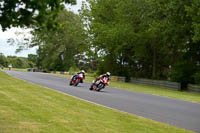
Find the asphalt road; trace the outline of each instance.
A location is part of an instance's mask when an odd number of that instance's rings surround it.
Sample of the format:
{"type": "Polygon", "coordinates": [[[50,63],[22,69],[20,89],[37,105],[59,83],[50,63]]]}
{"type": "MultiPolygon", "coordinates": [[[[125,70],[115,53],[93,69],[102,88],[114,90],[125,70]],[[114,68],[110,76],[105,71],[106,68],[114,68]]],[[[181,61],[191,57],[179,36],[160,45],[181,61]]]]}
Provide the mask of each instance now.
{"type": "Polygon", "coordinates": [[[72,95],[76,97],[96,103],[105,106],[129,113],[147,118],[165,123],[172,125],[195,131],[200,133],[200,104],[169,98],[158,96],[147,94],[140,93],[132,91],[119,89],[115,88],[107,87],[101,92],[89,91],[89,83],[78,84],[80,85],[76,87],[72,86],[69,86],[69,79],[52,75],[39,73],[28,72],[10,71],[5,71],[9,74],[13,76],[24,80],[30,82],[44,86],[58,91],[72,95]]]}

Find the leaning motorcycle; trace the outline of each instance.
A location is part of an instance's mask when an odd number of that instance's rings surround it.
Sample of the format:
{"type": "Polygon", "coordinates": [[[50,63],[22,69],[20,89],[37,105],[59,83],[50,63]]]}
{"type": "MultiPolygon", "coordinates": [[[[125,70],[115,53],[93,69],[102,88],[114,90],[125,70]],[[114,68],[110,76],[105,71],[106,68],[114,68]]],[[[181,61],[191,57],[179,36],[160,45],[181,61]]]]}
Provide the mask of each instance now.
{"type": "Polygon", "coordinates": [[[84,79],[84,78],[83,74],[77,74],[79,75],[74,75],[71,79],[69,85],[71,86],[72,85],[77,86],[80,82],[80,81],[84,79]]]}
{"type": "Polygon", "coordinates": [[[94,80],[90,88],[89,89],[91,90],[100,91],[105,88],[105,86],[109,84],[108,78],[104,77],[104,78],[98,80],[95,82],[94,80]]]}

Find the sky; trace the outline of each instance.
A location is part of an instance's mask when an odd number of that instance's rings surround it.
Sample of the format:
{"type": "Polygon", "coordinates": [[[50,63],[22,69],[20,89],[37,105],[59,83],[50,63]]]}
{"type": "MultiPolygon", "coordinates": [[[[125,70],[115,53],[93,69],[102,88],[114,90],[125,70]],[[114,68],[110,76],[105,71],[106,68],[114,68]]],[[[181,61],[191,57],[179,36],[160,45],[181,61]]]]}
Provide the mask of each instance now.
{"type": "MultiPolygon", "coordinates": [[[[36,54],[37,47],[32,48],[30,49],[24,50],[21,52],[16,54],[15,51],[17,47],[16,45],[12,46],[10,46],[7,42],[8,39],[12,38],[17,39],[21,39],[21,37],[16,35],[15,33],[18,32],[23,32],[21,31],[25,32],[24,31],[28,34],[28,32],[30,29],[13,28],[12,28],[4,32],[0,29],[0,53],[2,53],[6,56],[10,56],[27,57],[29,53],[30,54],[36,54]]],[[[76,13],[78,13],[78,11],[81,7],[82,1],[84,0],[77,0],[77,5],[72,6],[68,5],[66,7],[67,9],[72,11],[76,13]]],[[[30,35],[26,35],[29,36],[30,36],[30,35]]]]}

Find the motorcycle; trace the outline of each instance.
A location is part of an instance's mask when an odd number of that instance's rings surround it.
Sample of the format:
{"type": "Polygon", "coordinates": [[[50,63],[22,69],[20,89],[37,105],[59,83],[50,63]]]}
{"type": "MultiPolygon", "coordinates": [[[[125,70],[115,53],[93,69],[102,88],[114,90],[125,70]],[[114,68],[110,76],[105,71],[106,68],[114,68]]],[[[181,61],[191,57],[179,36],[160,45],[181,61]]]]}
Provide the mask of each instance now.
{"type": "Polygon", "coordinates": [[[105,88],[105,86],[109,84],[108,78],[104,77],[103,79],[100,79],[95,82],[95,79],[93,82],[90,88],[88,89],[91,90],[100,91],[105,88]]]}
{"type": "Polygon", "coordinates": [[[74,76],[73,76],[70,81],[69,85],[71,86],[72,85],[77,86],[80,82],[80,81],[84,79],[83,74],[79,74],[74,76]]]}

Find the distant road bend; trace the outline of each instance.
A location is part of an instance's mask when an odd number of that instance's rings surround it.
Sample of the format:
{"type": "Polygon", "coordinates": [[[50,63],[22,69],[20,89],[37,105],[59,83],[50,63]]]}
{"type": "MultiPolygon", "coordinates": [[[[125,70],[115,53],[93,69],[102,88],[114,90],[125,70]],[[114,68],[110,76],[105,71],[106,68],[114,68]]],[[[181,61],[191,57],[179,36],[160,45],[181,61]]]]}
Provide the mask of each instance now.
{"type": "Polygon", "coordinates": [[[140,93],[132,91],[114,88],[106,87],[103,92],[99,92],[89,91],[90,83],[85,83],[81,84],[77,87],[69,86],[69,79],[52,75],[40,73],[27,72],[11,71],[6,71],[8,74],[26,81],[44,86],[61,92],[66,93],[85,100],[93,102],[98,104],[129,113],[147,118],[165,123],[183,128],[195,131],[200,133],[200,104],[164,97],[147,94],[140,93]]]}

